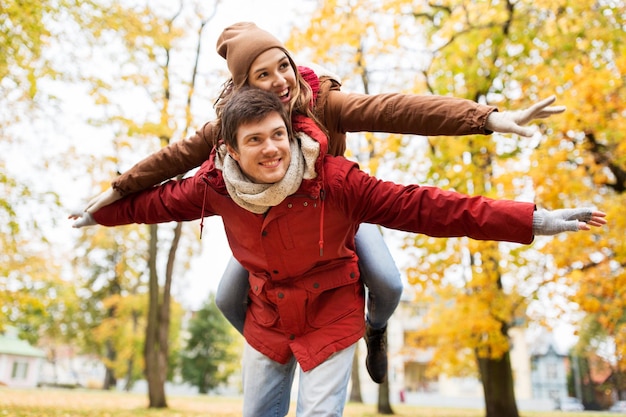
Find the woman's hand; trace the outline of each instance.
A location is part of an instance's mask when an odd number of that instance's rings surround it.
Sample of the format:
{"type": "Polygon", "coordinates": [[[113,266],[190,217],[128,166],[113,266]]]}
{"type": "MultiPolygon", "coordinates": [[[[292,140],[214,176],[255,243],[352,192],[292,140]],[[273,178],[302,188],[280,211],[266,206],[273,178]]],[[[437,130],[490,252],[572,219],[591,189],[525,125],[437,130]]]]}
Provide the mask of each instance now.
{"type": "Polygon", "coordinates": [[[95,225],[99,224],[95,220],[91,214],[85,211],[76,211],[71,213],[67,218],[75,220],[72,226],[74,228],[78,228],[95,225]]]}
{"type": "Polygon", "coordinates": [[[564,106],[549,106],[556,101],[556,96],[552,96],[536,103],[527,109],[523,110],[511,111],[493,112],[488,116],[485,127],[488,130],[501,133],[513,133],[521,136],[528,137],[532,136],[535,130],[533,126],[525,127],[523,126],[535,119],[540,119],[564,112],[567,108],[564,106]]]}
{"type": "Polygon", "coordinates": [[[108,189],[90,200],[84,211],[92,214],[97,211],[101,208],[114,202],[122,198],[122,195],[113,188],[108,189]]]}

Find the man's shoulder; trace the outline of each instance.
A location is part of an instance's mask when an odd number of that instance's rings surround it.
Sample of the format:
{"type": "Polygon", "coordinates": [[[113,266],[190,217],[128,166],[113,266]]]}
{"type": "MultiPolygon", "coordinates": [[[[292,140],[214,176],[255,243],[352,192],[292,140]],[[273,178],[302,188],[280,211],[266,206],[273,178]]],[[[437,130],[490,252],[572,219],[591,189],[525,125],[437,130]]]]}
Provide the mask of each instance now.
{"type": "Polygon", "coordinates": [[[358,163],[345,157],[341,155],[337,156],[329,154],[324,155],[324,166],[330,169],[350,169],[355,166],[358,168],[358,163]]]}
{"type": "Polygon", "coordinates": [[[204,182],[209,185],[210,188],[221,194],[226,194],[227,192],[223,176],[221,170],[217,168],[215,158],[218,156],[214,149],[207,160],[206,159],[194,175],[197,181],[204,182]]]}
{"type": "Polygon", "coordinates": [[[343,156],[335,156],[328,154],[324,156],[323,168],[324,166],[324,177],[326,183],[342,184],[345,182],[352,170],[360,171],[358,163],[350,160],[343,156]]]}

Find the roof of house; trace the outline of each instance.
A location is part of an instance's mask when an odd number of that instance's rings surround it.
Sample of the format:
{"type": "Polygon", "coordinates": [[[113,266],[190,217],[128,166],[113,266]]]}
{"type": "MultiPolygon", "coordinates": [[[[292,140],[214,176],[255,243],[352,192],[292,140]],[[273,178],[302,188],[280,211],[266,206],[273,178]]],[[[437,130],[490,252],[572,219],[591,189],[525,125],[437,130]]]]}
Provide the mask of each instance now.
{"type": "Polygon", "coordinates": [[[535,337],[531,344],[530,352],[532,357],[539,356],[545,356],[551,354],[556,356],[567,357],[567,352],[563,349],[557,345],[556,339],[553,333],[543,331],[535,337]]]}
{"type": "Polygon", "coordinates": [[[34,347],[24,340],[19,339],[14,328],[5,328],[5,332],[0,334],[0,354],[6,354],[19,356],[36,357],[44,357],[46,356],[43,350],[34,347]]]}

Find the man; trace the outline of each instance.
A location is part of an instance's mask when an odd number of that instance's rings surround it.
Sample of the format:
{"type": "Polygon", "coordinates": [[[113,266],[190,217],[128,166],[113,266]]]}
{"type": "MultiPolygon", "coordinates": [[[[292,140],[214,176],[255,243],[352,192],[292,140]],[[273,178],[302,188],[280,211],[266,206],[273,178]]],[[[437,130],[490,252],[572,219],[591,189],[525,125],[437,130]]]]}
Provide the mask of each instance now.
{"type": "Polygon", "coordinates": [[[431,187],[405,186],[379,180],[359,170],[356,164],[343,158],[326,155],[326,136],[312,120],[301,116],[294,118],[293,133],[284,108],[275,94],[252,88],[244,88],[233,94],[225,104],[221,117],[223,143],[191,178],[170,182],[147,191],[131,195],[90,215],[86,213],[73,214],[76,228],[97,223],[109,226],[133,223],[153,223],[190,220],[212,215],[221,215],[233,255],[249,271],[250,299],[244,330],[246,342],[243,365],[244,416],[287,415],[296,362],[302,367],[296,413],[300,416],[317,415],[340,416],[343,412],[354,350],[364,331],[364,294],[355,253],[354,236],[360,224],[365,222],[438,237],[467,236],[476,239],[531,243],[535,235],[581,230],[605,224],[604,213],[587,209],[537,211],[532,203],[472,197],[431,187]]]}

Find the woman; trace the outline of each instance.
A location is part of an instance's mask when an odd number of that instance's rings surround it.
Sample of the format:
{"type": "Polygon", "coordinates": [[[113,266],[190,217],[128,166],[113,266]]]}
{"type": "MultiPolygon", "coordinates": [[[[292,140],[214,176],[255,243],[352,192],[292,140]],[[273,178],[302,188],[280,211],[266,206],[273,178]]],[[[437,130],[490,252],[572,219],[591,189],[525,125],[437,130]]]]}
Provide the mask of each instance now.
{"type": "MultiPolygon", "coordinates": [[[[341,156],[346,148],[345,132],[367,131],[427,135],[450,135],[487,134],[493,131],[531,135],[530,130],[521,126],[531,120],[562,112],[564,107],[547,107],[555,100],[551,97],[522,112],[497,112],[495,107],[480,105],[471,101],[447,97],[394,94],[369,95],[344,93],[339,90],[340,83],[331,77],[325,76],[318,77],[311,69],[297,66],[281,42],[272,35],[251,23],[238,23],[226,28],[217,41],[217,51],[225,60],[233,78],[226,85],[216,104],[218,119],[224,99],[243,86],[251,86],[274,92],[292,116],[303,115],[314,119],[329,137],[328,153],[341,156]]],[[[385,334],[387,321],[397,306],[402,290],[400,275],[377,227],[363,223],[358,231],[356,244],[362,279],[368,289],[368,311],[366,319],[367,368],[373,380],[378,383],[384,381],[387,370],[387,359],[385,349],[385,334]]],[[[140,162],[113,182],[112,188],[91,201],[85,211],[92,213],[123,196],[149,187],[199,166],[208,156],[220,137],[218,121],[211,121],[188,140],[173,143],[140,162]]],[[[232,259],[228,266],[218,288],[215,302],[230,322],[242,333],[248,292],[246,271],[232,259]]]]}

